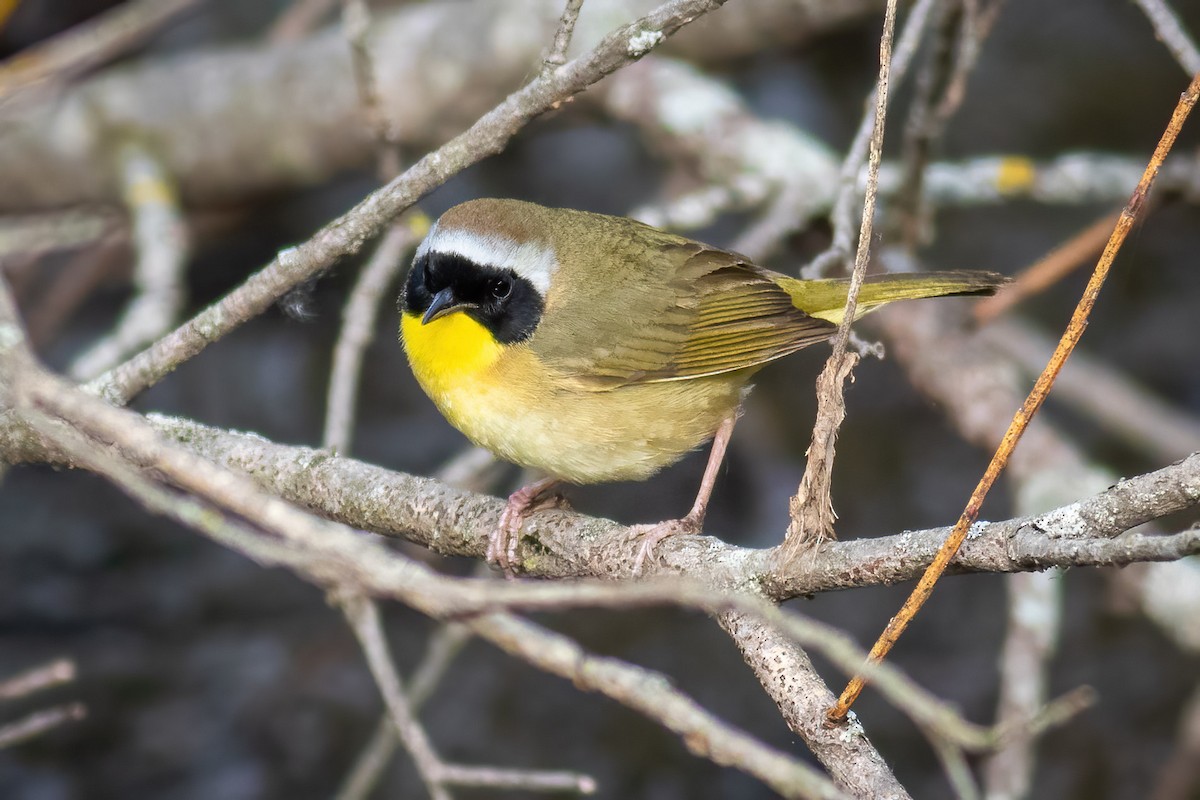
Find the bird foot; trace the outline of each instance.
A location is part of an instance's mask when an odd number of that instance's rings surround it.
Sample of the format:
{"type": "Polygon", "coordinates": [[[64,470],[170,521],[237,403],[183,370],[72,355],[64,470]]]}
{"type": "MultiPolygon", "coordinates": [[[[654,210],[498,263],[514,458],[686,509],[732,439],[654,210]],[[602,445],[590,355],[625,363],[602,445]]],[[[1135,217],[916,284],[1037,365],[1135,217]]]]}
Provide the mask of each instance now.
{"type": "Polygon", "coordinates": [[[633,567],[633,576],[639,576],[646,561],[653,553],[658,544],[665,539],[677,535],[697,535],[701,533],[704,519],[689,514],[683,518],[675,520],[669,520],[654,524],[641,524],[630,526],[634,536],[642,540],[633,567]]]}
{"type": "Polygon", "coordinates": [[[545,480],[536,482],[520,489],[510,495],[497,527],[490,535],[486,556],[487,561],[502,568],[509,579],[516,577],[513,566],[517,561],[517,552],[522,524],[531,513],[546,508],[557,508],[568,507],[565,498],[551,491],[558,481],[545,480]]]}

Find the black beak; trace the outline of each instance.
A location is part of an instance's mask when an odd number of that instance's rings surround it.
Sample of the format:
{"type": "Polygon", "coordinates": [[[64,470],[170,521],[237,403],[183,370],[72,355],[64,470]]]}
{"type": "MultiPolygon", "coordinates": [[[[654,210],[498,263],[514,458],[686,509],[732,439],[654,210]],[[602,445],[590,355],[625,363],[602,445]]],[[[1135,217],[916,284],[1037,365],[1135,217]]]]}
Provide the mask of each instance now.
{"type": "Polygon", "coordinates": [[[446,288],[436,293],[422,319],[422,324],[427,324],[463,306],[456,298],[451,288],[446,288]]]}

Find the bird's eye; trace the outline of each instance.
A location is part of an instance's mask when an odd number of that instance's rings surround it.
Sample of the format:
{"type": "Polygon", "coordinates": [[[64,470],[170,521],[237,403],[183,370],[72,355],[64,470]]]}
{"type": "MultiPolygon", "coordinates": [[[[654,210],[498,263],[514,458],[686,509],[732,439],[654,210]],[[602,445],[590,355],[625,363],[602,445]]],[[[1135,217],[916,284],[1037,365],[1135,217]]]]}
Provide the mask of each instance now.
{"type": "Polygon", "coordinates": [[[431,264],[432,259],[427,255],[421,259],[420,266],[422,279],[426,287],[432,289],[433,283],[433,278],[431,264]]]}
{"type": "Polygon", "coordinates": [[[497,300],[506,300],[511,293],[512,289],[512,282],[510,278],[506,276],[502,276],[491,281],[489,285],[489,291],[493,298],[497,300]]]}

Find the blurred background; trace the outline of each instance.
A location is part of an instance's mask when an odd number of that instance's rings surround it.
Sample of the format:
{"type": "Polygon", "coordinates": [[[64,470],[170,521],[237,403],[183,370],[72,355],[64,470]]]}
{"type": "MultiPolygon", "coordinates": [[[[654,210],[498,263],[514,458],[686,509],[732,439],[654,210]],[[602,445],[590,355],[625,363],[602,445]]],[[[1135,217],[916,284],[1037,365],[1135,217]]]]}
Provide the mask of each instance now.
{"type": "MultiPolygon", "coordinates": [[[[0,723],[52,701],[82,701],[88,718],[0,754],[0,797],[33,800],[115,797],[193,798],[330,798],[374,729],[382,706],[352,634],[319,590],[284,571],[266,569],[145,511],[98,477],[37,466],[10,468],[0,484],[0,678],[62,655],[79,664],[76,683],[0,708],[0,723]]],[[[1106,152],[1145,161],[1187,79],[1134,5],[1123,0],[1007,1],[937,158],[1106,152]]],[[[598,777],[601,798],[767,798],[773,794],[745,774],[692,757],[675,737],[625,709],[471,642],[423,711],[435,744],[448,760],[509,766],[577,769],[598,777]]],[[[1100,702],[1041,744],[1033,798],[1145,798],[1177,743],[1184,703],[1194,690],[1200,659],[1131,608],[1114,571],[1079,569],[1057,575],[1066,591],[1062,640],[1049,680],[1052,696],[1085,683],[1096,688],[1100,702]]],[[[963,441],[937,405],[914,389],[893,359],[866,359],[850,384],[833,485],[839,535],[847,539],[952,524],[990,454],[963,441]]],[[[315,284],[302,321],[275,308],[211,347],[136,401],[136,406],[296,444],[319,446],[331,353],[358,262],[346,262],[315,284]]],[[[1123,250],[1080,348],[1186,414],[1200,416],[1198,206],[1185,192],[1165,193],[1123,250]]],[[[586,108],[568,109],[532,123],[505,152],[461,174],[419,203],[431,217],[469,197],[502,196],[618,214],[665,198],[673,170],[633,127],[586,108]]],[[[738,430],[711,509],[707,531],[738,544],[763,548],[781,541],[814,415],[813,383],[828,350],[817,346],[763,370],[738,430]]],[[[761,117],[790,121],[842,154],[852,137],[875,74],[881,14],[870,10],[799,45],[776,45],[704,65],[761,117]]],[[[782,750],[802,750],[726,636],[708,619],[679,611],[634,614],[578,612],[543,619],[595,650],[666,672],[707,708],[782,750]]],[[[190,316],[378,186],[369,152],[355,169],[186,207],[192,239],[185,315],[190,316]]],[[[948,578],[894,655],[894,662],[980,723],[994,719],[1006,599],[1001,576],[948,578]]],[[[116,236],[91,252],[55,253],[25,264],[6,259],[41,357],[60,369],[113,327],[131,293],[129,237],[116,236]]],[[[395,303],[387,302],[367,353],[352,456],[394,469],[429,475],[467,446],[416,387],[397,341],[395,303]]],[[[1022,200],[938,210],[924,265],[1016,273],[1117,205],[1111,202],[1043,203],[1022,200]]],[[[205,0],[107,69],[151,69],[159,61],[227,47],[260,47],[289,3],[205,0]]],[[[688,508],[706,458],[699,452],[649,482],[572,489],[576,509],[629,522],[676,518],[688,508]]],[[[869,690],[857,708],[868,732],[915,798],[950,797],[936,757],[907,721],[869,690]]],[[[1044,413],[1090,460],[1120,475],[1135,475],[1164,465],[1161,458],[1053,398],[1044,413]]],[[[841,627],[868,646],[909,590],[905,586],[844,591],[792,603],[798,610],[841,627]]],[[[0,55],[7,58],[117,4],[95,0],[23,1],[0,31],[0,55]]],[[[1014,314],[1047,336],[1058,336],[1087,278],[1079,273],[1022,305],[1014,314]]],[[[394,604],[385,609],[394,652],[406,676],[419,661],[433,625],[394,604]]],[[[818,221],[796,234],[768,265],[792,274],[828,242],[829,226],[818,221]]],[[[408,758],[400,754],[373,797],[424,797],[408,758]]],[[[738,211],[688,235],[727,247],[755,215],[738,211]]],[[[912,81],[901,87],[889,125],[888,155],[896,155],[912,81]]],[[[983,517],[1000,520],[1014,513],[1003,485],[989,498],[983,517]]],[[[1200,142],[1200,121],[1192,120],[1175,152],[1188,159],[1200,142]]],[[[1177,2],[1185,27],[1200,33],[1200,5],[1177,2]]],[[[0,107],[0,151],[11,120],[26,111],[0,107]]],[[[473,565],[430,557],[443,569],[465,575],[473,565]]],[[[494,491],[510,492],[520,477],[511,469],[494,491]]],[[[4,213],[21,213],[22,197],[9,195],[4,213]]],[[[402,4],[371,3],[380,17],[402,4]]],[[[843,677],[820,665],[835,690],[843,677]]]]}

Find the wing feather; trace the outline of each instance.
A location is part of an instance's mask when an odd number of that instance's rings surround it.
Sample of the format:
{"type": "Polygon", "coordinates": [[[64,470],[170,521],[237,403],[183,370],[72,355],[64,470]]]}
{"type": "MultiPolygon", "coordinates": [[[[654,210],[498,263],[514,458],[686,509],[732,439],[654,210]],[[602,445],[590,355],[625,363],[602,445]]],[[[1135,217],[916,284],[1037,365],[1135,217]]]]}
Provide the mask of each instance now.
{"type": "Polygon", "coordinates": [[[530,343],[546,364],[579,384],[599,391],[630,384],[684,380],[756,367],[829,337],[837,328],[832,323],[809,316],[795,307],[789,293],[772,279],[773,275],[734,253],[713,249],[686,239],[655,231],[660,240],[648,249],[611,254],[614,262],[629,264],[628,269],[616,271],[607,285],[584,292],[577,289],[548,299],[546,319],[530,343]]]}

